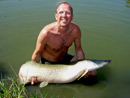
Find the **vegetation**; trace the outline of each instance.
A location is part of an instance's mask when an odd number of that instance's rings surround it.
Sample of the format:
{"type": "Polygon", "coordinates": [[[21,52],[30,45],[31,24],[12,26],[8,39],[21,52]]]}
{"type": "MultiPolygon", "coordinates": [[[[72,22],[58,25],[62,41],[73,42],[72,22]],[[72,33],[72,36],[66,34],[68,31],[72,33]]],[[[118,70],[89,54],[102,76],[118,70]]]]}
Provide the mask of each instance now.
{"type": "MultiPolygon", "coordinates": [[[[0,82],[0,98],[39,98],[39,95],[37,91],[35,94],[33,94],[29,93],[25,87],[25,85],[22,85],[18,84],[18,79],[16,82],[16,80],[12,78],[9,78],[5,79],[1,79],[0,82]]],[[[48,94],[48,92],[46,88],[45,88],[43,92],[40,96],[40,98],[46,98],[48,94]]]]}
{"type": "Polygon", "coordinates": [[[10,66],[16,76],[17,79],[12,78],[8,77],[7,77],[3,79],[1,74],[0,81],[0,98],[40,98],[38,97],[42,98],[46,98],[49,92],[48,93],[47,88],[44,88],[44,91],[41,93],[39,94],[36,90],[36,93],[30,93],[25,87],[25,85],[20,85],[19,79],[17,74],[11,65],[10,66]]]}
{"type": "Polygon", "coordinates": [[[21,86],[16,82],[15,82],[13,78],[8,78],[6,79],[2,79],[0,82],[0,97],[3,98],[25,98],[26,97],[27,98],[26,89],[25,90],[25,85],[21,85],[21,86]]]}

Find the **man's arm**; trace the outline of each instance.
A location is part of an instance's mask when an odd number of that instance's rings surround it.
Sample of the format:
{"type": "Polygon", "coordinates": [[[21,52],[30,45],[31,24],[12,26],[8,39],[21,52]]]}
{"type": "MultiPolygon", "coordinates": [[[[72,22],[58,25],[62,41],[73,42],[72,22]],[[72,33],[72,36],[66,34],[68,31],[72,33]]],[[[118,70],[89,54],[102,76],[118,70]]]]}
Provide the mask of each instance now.
{"type": "Polygon", "coordinates": [[[39,63],[40,61],[40,57],[41,59],[42,52],[46,43],[46,38],[47,34],[46,30],[41,30],[40,34],[39,35],[37,40],[36,47],[33,53],[32,58],[31,60],[36,62],[39,63]]]}
{"type": "Polygon", "coordinates": [[[77,36],[74,42],[75,44],[75,48],[76,56],[78,60],[83,59],[85,59],[85,57],[81,44],[81,32],[79,28],[77,30],[77,36]]]}
{"type": "MultiPolygon", "coordinates": [[[[81,42],[81,32],[79,28],[77,35],[77,38],[75,40],[75,46],[76,56],[78,60],[83,59],[85,59],[85,57],[84,53],[82,49],[81,42]]],[[[97,74],[96,70],[94,71],[86,72],[88,73],[84,75],[84,78],[87,78],[89,76],[96,76],[97,74]]]]}

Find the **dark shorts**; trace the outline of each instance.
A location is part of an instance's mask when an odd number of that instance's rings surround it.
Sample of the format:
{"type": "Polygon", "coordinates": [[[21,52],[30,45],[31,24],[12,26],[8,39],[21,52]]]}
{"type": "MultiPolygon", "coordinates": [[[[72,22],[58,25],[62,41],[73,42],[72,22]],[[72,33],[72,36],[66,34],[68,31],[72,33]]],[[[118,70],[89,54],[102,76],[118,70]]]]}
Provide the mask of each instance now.
{"type": "Polygon", "coordinates": [[[41,58],[41,63],[43,64],[47,63],[48,64],[66,64],[70,63],[71,60],[74,56],[70,54],[67,53],[64,57],[63,60],[61,60],[57,62],[55,62],[49,61],[43,58],[41,58]]]}

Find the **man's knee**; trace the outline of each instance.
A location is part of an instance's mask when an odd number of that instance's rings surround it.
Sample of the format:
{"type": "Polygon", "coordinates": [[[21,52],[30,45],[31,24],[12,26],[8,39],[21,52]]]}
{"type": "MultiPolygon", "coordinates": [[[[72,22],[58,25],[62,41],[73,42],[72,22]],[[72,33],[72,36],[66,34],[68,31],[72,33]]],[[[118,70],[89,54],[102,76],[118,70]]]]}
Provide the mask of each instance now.
{"type": "Polygon", "coordinates": [[[71,60],[71,62],[74,61],[78,60],[76,56],[74,56],[71,60]]]}

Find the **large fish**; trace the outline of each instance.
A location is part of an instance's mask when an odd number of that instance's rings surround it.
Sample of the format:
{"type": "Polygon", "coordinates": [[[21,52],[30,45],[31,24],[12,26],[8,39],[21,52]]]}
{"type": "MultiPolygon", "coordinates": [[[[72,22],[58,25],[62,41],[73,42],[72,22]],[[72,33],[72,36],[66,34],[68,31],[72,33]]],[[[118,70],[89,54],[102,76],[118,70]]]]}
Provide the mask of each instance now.
{"type": "Polygon", "coordinates": [[[74,81],[74,80],[82,78],[87,72],[95,70],[100,68],[109,63],[110,63],[111,60],[81,60],[79,61],[73,62],[69,64],[65,65],[67,64],[57,64],[53,65],[49,64],[42,64],[31,61],[29,61],[22,65],[19,71],[19,75],[20,81],[22,84],[26,84],[29,83],[33,84],[37,82],[41,82],[40,87],[44,87],[45,86],[49,83],[68,83],[74,81]]]}

